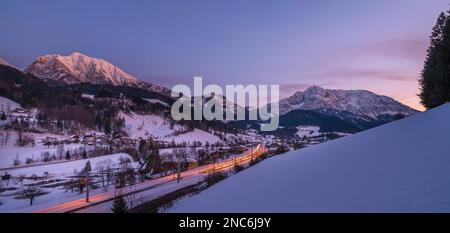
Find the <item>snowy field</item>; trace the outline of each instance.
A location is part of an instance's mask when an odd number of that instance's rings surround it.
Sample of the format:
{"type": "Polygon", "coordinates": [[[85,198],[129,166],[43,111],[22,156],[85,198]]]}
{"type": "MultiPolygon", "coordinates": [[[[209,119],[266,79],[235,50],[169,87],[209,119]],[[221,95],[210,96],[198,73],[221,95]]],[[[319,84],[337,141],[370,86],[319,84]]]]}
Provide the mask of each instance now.
{"type": "MultiPolygon", "coordinates": [[[[29,205],[29,199],[14,199],[17,195],[18,190],[7,191],[0,193],[0,212],[19,212],[17,213],[30,212],[46,208],[50,206],[70,201],[77,200],[84,197],[85,194],[79,194],[79,192],[69,192],[60,186],[53,188],[45,188],[42,190],[49,193],[38,197],[37,196],[32,206],[29,205]]],[[[69,176],[74,174],[74,170],[81,171],[85,166],[88,160],[90,161],[92,169],[95,171],[96,164],[101,161],[111,161],[111,167],[119,167],[121,158],[132,158],[127,154],[119,153],[115,154],[80,160],[35,166],[31,167],[3,170],[0,172],[5,172],[5,171],[14,176],[24,175],[29,176],[35,174],[40,176],[47,172],[50,177],[49,179],[61,179],[63,180],[69,176]]],[[[103,192],[101,188],[91,191],[93,195],[103,192]]],[[[132,163],[131,166],[137,166],[137,163],[132,163]]],[[[9,187],[15,186],[12,181],[9,187]]],[[[30,183],[30,181],[26,179],[25,183],[30,183]]]]}
{"type": "Polygon", "coordinates": [[[137,114],[131,113],[133,114],[128,114],[121,112],[119,117],[124,117],[125,121],[125,130],[129,133],[131,138],[146,138],[152,135],[158,138],[163,138],[167,136],[174,131],[170,127],[170,123],[162,117],[157,115],[143,115],[137,114]]]}
{"type": "Polygon", "coordinates": [[[22,174],[29,176],[34,174],[40,176],[47,172],[50,175],[54,175],[58,177],[63,177],[73,175],[75,171],[79,172],[83,169],[88,161],[90,161],[92,169],[94,170],[95,166],[98,162],[103,161],[110,160],[112,167],[118,167],[119,162],[121,158],[132,160],[131,156],[125,153],[117,153],[119,154],[114,154],[96,157],[85,159],[70,161],[66,161],[54,163],[35,166],[20,168],[16,168],[0,170],[3,172],[6,171],[10,174],[14,176],[18,176],[22,174]]]}
{"type": "Polygon", "coordinates": [[[0,200],[2,203],[0,206],[0,213],[28,213],[53,205],[66,201],[71,200],[75,200],[83,198],[84,194],[80,194],[77,192],[68,192],[62,189],[52,189],[52,191],[47,194],[37,197],[34,201],[34,203],[31,207],[28,199],[14,199],[13,194],[18,191],[2,193],[0,200]]]}
{"type": "Polygon", "coordinates": [[[319,133],[320,127],[314,126],[298,126],[297,129],[297,134],[300,138],[307,137],[312,137],[319,136],[321,135],[320,131],[319,133]]]}
{"type": "Polygon", "coordinates": [[[95,96],[91,94],[83,94],[85,93],[81,94],[82,98],[91,99],[89,100],[94,100],[95,98],[95,96]]]}
{"type": "Polygon", "coordinates": [[[9,99],[4,97],[0,96],[0,111],[6,112],[8,109],[12,111],[13,110],[20,107],[20,104],[9,99]]]}
{"type": "Polygon", "coordinates": [[[142,115],[134,113],[128,114],[121,112],[119,116],[124,117],[125,121],[125,130],[129,133],[130,137],[135,139],[140,138],[148,138],[149,136],[153,136],[158,139],[163,140],[170,142],[173,140],[177,143],[186,142],[190,143],[194,141],[199,141],[203,143],[207,142],[212,143],[220,141],[218,137],[210,133],[201,130],[195,129],[191,131],[181,134],[175,136],[174,133],[177,131],[184,131],[184,128],[180,125],[174,124],[172,130],[169,121],[160,116],[156,115],[142,115]]]}
{"type": "Polygon", "coordinates": [[[168,212],[450,212],[450,103],[435,109],[353,135],[295,151],[268,159],[219,183],[199,194],[175,204],[168,212]]]}
{"type": "Polygon", "coordinates": [[[157,103],[167,107],[170,107],[168,103],[167,105],[167,103],[157,99],[144,99],[146,98],[142,99],[148,102],[153,104],[157,104],[157,103]]]}
{"type": "MultiPolygon", "coordinates": [[[[26,135],[33,137],[35,141],[35,146],[30,145],[22,147],[16,146],[16,141],[19,134],[15,131],[0,131],[0,139],[8,138],[6,144],[0,144],[0,169],[14,167],[14,161],[17,157],[23,166],[27,158],[34,159],[32,160],[39,161],[41,158],[41,154],[48,151],[51,155],[57,153],[57,147],[52,145],[50,146],[43,145],[42,140],[48,137],[52,137],[61,140],[65,138],[64,136],[51,134],[23,133],[26,135]]],[[[76,150],[84,149],[87,151],[93,149],[93,146],[87,146],[83,144],[79,143],[74,143],[72,144],[64,144],[64,153],[67,151],[73,152],[76,150]]]]}
{"type": "Polygon", "coordinates": [[[199,141],[203,143],[209,142],[211,144],[215,143],[220,141],[219,137],[216,136],[212,134],[198,129],[193,129],[195,130],[173,137],[173,138],[176,143],[186,142],[190,142],[199,141]]]}

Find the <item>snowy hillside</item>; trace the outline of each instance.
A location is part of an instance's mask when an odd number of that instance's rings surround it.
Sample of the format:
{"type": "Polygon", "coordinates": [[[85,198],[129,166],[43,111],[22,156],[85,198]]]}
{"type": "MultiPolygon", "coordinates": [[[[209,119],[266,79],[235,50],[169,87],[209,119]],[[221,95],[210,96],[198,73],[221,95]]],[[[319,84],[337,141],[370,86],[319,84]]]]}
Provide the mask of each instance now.
{"type": "Polygon", "coordinates": [[[292,151],[264,161],[219,183],[197,195],[175,204],[170,212],[450,212],[450,142],[450,103],[422,113],[360,133],[296,151],[292,151]]]}
{"type": "Polygon", "coordinates": [[[90,83],[101,84],[124,85],[131,85],[136,84],[140,81],[133,76],[124,72],[119,68],[101,59],[93,58],[87,56],[76,52],[68,56],[54,55],[47,55],[39,57],[26,69],[26,71],[40,78],[64,82],[69,84],[74,83],[86,82],[90,83]]]}
{"type": "MultiPolygon", "coordinates": [[[[9,125],[12,121],[18,117],[20,118],[21,114],[19,113],[12,113],[16,110],[21,108],[20,104],[14,101],[4,97],[0,96],[0,114],[7,118],[4,118],[0,119],[0,126],[9,125]]],[[[1,136],[0,135],[0,140],[1,140],[1,136]]],[[[0,134],[1,135],[2,131],[0,134]]]]}
{"type": "Polygon", "coordinates": [[[118,86],[126,86],[137,87],[164,94],[170,94],[170,89],[152,84],[146,83],[127,73],[116,66],[102,59],[87,56],[78,52],[75,52],[67,56],[57,55],[59,54],[47,55],[38,57],[24,72],[30,73],[45,81],[55,81],[62,84],[90,83],[95,84],[108,84],[118,86]]]}
{"type": "MultiPolygon", "coordinates": [[[[6,131],[2,130],[0,133],[0,169],[14,167],[14,161],[17,160],[20,162],[20,165],[25,165],[26,161],[30,159],[36,162],[33,164],[35,164],[42,160],[42,156],[44,153],[48,153],[51,155],[57,154],[58,147],[54,146],[47,146],[42,143],[47,137],[51,137],[56,138],[61,140],[65,138],[64,136],[47,133],[46,134],[32,133],[25,133],[23,134],[35,140],[35,145],[19,146],[16,145],[18,134],[16,131],[6,131]]],[[[94,149],[94,146],[88,146],[81,143],[73,143],[71,144],[64,145],[64,151],[68,151],[73,153],[84,150],[88,151],[94,149]]]]}
{"type": "Polygon", "coordinates": [[[15,67],[13,66],[1,58],[0,59],[0,65],[7,65],[5,66],[15,67]]]}
{"type": "Polygon", "coordinates": [[[290,111],[298,109],[307,110],[329,110],[343,112],[348,112],[357,115],[370,117],[376,119],[380,116],[385,114],[389,115],[402,114],[408,116],[418,112],[413,109],[400,103],[389,97],[377,95],[371,92],[364,90],[334,90],[324,89],[317,86],[313,86],[304,91],[300,91],[291,96],[280,101],[280,113],[284,114],[290,111]]]}
{"type": "MultiPolygon", "coordinates": [[[[133,161],[129,154],[122,153],[117,153],[119,154],[114,154],[96,157],[87,159],[83,159],[71,161],[67,161],[56,163],[25,167],[21,168],[3,169],[2,172],[6,171],[10,174],[14,176],[18,176],[22,174],[29,176],[34,174],[35,175],[42,176],[45,172],[49,175],[55,175],[58,177],[69,176],[74,174],[74,171],[81,171],[85,166],[88,161],[94,166],[98,163],[105,161],[110,160],[112,167],[119,167],[120,160],[127,159],[133,161]]],[[[138,166],[138,163],[132,165],[138,166]]]]}
{"type": "Polygon", "coordinates": [[[298,126],[297,129],[297,135],[301,138],[306,137],[310,137],[319,136],[320,134],[319,132],[320,128],[315,126],[298,126]]]}
{"type": "Polygon", "coordinates": [[[209,142],[210,143],[215,143],[221,140],[218,137],[212,134],[198,129],[194,129],[193,131],[189,131],[184,127],[180,125],[176,124],[171,125],[169,121],[161,116],[155,115],[144,115],[133,113],[125,113],[121,112],[120,115],[125,121],[125,130],[127,131],[131,138],[135,139],[152,137],[156,139],[171,142],[172,140],[176,143],[180,143],[185,142],[190,143],[195,141],[199,141],[203,143],[209,142]]]}
{"type": "Polygon", "coordinates": [[[15,109],[20,108],[20,104],[7,98],[0,96],[0,112],[7,112],[8,110],[13,111],[15,109]]]}

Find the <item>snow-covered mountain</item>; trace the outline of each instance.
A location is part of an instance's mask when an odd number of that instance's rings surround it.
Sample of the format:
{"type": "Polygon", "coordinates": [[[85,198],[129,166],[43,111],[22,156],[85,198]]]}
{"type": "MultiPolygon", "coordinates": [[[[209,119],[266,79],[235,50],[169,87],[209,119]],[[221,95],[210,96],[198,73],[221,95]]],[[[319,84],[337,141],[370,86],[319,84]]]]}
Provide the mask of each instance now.
{"type": "Polygon", "coordinates": [[[270,158],[211,187],[199,194],[174,204],[170,212],[281,212],[450,212],[450,158],[449,154],[450,148],[448,141],[450,135],[450,104],[446,104],[434,109],[353,135],[309,147],[270,158]]]}
{"type": "Polygon", "coordinates": [[[401,114],[407,116],[411,115],[417,112],[417,111],[396,101],[390,97],[378,95],[366,90],[335,90],[325,89],[317,86],[313,86],[303,91],[298,91],[293,95],[280,101],[280,114],[284,114],[290,111],[298,109],[325,112],[345,112],[360,116],[370,117],[376,119],[383,115],[392,115],[401,114]]]}
{"type": "Polygon", "coordinates": [[[127,86],[144,88],[159,92],[167,92],[167,88],[161,87],[143,82],[132,75],[127,73],[116,66],[102,59],[97,58],[93,58],[77,52],[75,52],[67,56],[57,55],[59,54],[41,56],[36,59],[25,71],[34,75],[46,81],[52,81],[63,84],[91,83],[94,84],[108,84],[118,86],[127,86]]]}
{"type": "Polygon", "coordinates": [[[240,105],[231,101],[224,96],[222,95],[215,95],[208,97],[205,97],[205,95],[202,99],[202,103],[204,107],[206,103],[212,104],[210,105],[216,104],[214,105],[218,106],[222,105],[224,114],[229,114],[234,115],[236,120],[237,113],[241,111],[245,113],[246,109],[240,105]]]}
{"type": "Polygon", "coordinates": [[[128,85],[135,85],[139,83],[138,79],[115,66],[102,59],[92,58],[77,52],[75,52],[68,56],[56,55],[47,55],[38,57],[25,71],[28,72],[42,79],[48,79],[65,83],[70,84],[85,82],[97,84],[128,85]]]}
{"type": "Polygon", "coordinates": [[[0,59],[0,64],[3,65],[7,66],[14,67],[14,66],[10,64],[6,61],[1,58],[0,59]]]}

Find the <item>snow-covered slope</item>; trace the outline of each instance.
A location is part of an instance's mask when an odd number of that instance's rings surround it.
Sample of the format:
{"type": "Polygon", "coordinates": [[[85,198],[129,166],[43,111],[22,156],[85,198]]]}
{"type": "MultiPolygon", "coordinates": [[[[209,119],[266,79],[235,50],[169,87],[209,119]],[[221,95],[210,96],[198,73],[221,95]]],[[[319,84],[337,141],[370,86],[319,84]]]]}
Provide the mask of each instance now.
{"type": "Polygon", "coordinates": [[[59,54],[47,55],[38,57],[25,71],[34,75],[46,81],[55,81],[64,84],[73,84],[85,82],[95,84],[107,84],[119,86],[125,86],[138,87],[165,94],[170,94],[170,90],[164,87],[159,86],[143,82],[132,75],[127,73],[116,66],[102,59],[97,58],[93,58],[78,52],[75,52],[67,56],[57,55],[59,54]]]}
{"type": "Polygon", "coordinates": [[[140,81],[132,75],[126,73],[119,68],[102,59],[92,58],[77,52],[75,52],[68,56],[56,55],[47,55],[38,57],[25,71],[28,72],[40,78],[63,82],[70,84],[84,82],[99,84],[126,85],[135,85],[140,81]]]}
{"type": "Polygon", "coordinates": [[[344,112],[348,112],[357,115],[370,117],[376,119],[381,115],[389,114],[388,115],[402,114],[408,116],[417,112],[417,111],[396,101],[393,99],[386,96],[377,95],[371,92],[364,90],[334,90],[324,89],[317,86],[313,86],[304,91],[300,91],[291,96],[280,101],[280,114],[284,114],[292,110],[298,109],[307,110],[321,110],[344,112]]]}
{"type": "MultiPolygon", "coordinates": [[[[51,155],[57,155],[58,147],[54,146],[49,147],[43,144],[43,140],[49,137],[57,138],[58,140],[62,140],[67,137],[60,135],[45,133],[47,134],[31,133],[27,132],[22,134],[35,140],[35,145],[30,145],[21,147],[16,145],[17,140],[18,136],[18,132],[14,131],[10,131],[0,130],[0,170],[6,168],[14,167],[14,161],[16,158],[21,165],[26,165],[26,159],[31,159],[35,162],[32,164],[37,164],[42,162],[42,156],[44,153],[48,153],[51,155]]],[[[63,148],[65,152],[68,151],[72,154],[78,151],[83,150],[89,151],[94,149],[94,146],[88,146],[81,143],[73,143],[71,144],[65,144],[63,148]]]]}
{"type": "Polygon", "coordinates": [[[0,112],[7,112],[8,110],[11,111],[16,110],[14,109],[20,108],[20,104],[19,104],[16,102],[7,98],[0,96],[0,112]]]}
{"type": "Polygon", "coordinates": [[[109,160],[111,161],[111,167],[119,167],[120,159],[127,159],[132,161],[132,157],[125,153],[119,153],[117,154],[113,154],[96,157],[85,159],[69,161],[64,161],[57,163],[44,164],[35,166],[23,167],[2,170],[2,172],[6,172],[5,171],[14,176],[18,176],[22,174],[29,176],[34,175],[42,176],[45,172],[46,173],[60,177],[73,175],[75,171],[81,171],[85,166],[88,161],[90,162],[92,167],[95,167],[98,162],[109,160]]]}
{"type": "Polygon", "coordinates": [[[152,137],[152,138],[169,142],[173,141],[176,143],[180,143],[184,142],[191,143],[195,141],[199,141],[202,143],[215,143],[221,141],[218,137],[208,132],[197,129],[190,131],[186,129],[182,125],[176,124],[171,125],[170,121],[158,115],[144,115],[133,113],[125,113],[121,112],[120,115],[125,121],[125,130],[129,133],[130,137],[135,139],[152,137]]]}
{"type": "Polygon", "coordinates": [[[129,133],[130,137],[137,139],[138,138],[146,138],[150,136],[160,139],[164,138],[168,136],[174,132],[174,130],[178,130],[179,126],[175,127],[171,129],[169,121],[161,116],[157,115],[144,115],[133,113],[125,113],[121,112],[120,115],[125,121],[125,130],[129,133]]]}
{"type": "Polygon", "coordinates": [[[15,67],[13,66],[1,58],[0,59],[0,65],[10,66],[11,67],[15,67]]]}
{"type": "Polygon", "coordinates": [[[197,195],[175,204],[170,212],[450,212],[450,103],[435,109],[350,136],[274,157],[260,163],[219,183],[197,195]]]}
{"type": "Polygon", "coordinates": [[[186,142],[191,143],[195,141],[202,142],[200,143],[205,144],[207,142],[211,144],[216,143],[221,141],[219,137],[208,132],[197,129],[192,130],[194,131],[190,131],[176,136],[172,136],[165,139],[168,141],[173,138],[175,142],[175,143],[179,143],[186,142]]]}

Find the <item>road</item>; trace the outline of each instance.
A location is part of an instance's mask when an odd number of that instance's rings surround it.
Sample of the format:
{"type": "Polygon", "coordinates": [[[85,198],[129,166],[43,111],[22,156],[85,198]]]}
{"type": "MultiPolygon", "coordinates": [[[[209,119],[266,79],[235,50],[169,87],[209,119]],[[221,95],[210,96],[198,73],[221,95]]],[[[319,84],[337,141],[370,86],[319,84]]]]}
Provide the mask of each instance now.
{"type": "Polygon", "coordinates": [[[248,150],[241,154],[214,164],[202,166],[182,172],[180,183],[174,183],[174,179],[176,179],[176,175],[171,175],[138,183],[134,186],[132,190],[126,187],[121,190],[113,190],[89,196],[90,202],[86,202],[85,198],[80,199],[59,204],[35,211],[38,213],[56,213],[75,212],[89,208],[94,207],[103,203],[109,202],[115,199],[119,193],[124,196],[131,194],[141,193],[147,191],[151,191],[153,199],[166,194],[173,192],[186,186],[190,185],[194,182],[199,182],[205,178],[208,173],[216,171],[226,171],[233,168],[234,164],[244,164],[259,156],[267,152],[267,148],[259,144],[258,145],[248,150]]]}

